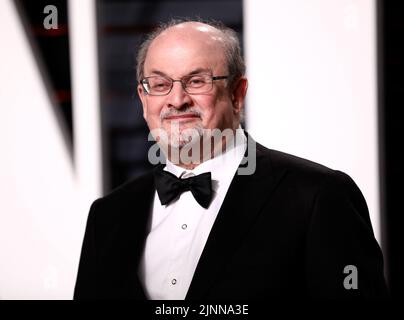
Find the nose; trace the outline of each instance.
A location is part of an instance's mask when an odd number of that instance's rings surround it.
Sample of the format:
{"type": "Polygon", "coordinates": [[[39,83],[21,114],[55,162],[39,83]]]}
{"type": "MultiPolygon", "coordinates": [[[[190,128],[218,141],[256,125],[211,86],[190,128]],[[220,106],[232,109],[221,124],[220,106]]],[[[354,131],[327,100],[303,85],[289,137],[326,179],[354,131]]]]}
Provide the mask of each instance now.
{"type": "Polygon", "coordinates": [[[169,107],[175,108],[177,109],[181,109],[189,107],[192,102],[192,100],[190,96],[184,89],[180,81],[175,81],[174,80],[172,89],[168,96],[168,100],[167,102],[169,107]]]}

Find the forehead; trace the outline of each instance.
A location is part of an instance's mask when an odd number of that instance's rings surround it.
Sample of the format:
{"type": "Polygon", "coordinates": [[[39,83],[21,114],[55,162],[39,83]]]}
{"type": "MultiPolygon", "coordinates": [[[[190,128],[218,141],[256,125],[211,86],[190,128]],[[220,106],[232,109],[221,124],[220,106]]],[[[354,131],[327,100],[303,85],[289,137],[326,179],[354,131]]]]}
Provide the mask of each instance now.
{"type": "Polygon", "coordinates": [[[222,32],[217,29],[207,25],[199,23],[185,23],[169,28],[157,37],[151,44],[148,50],[145,62],[144,69],[145,73],[147,74],[156,70],[171,75],[183,75],[197,68],[209,69],[213,72],[217,72],[227,68],[225,64],[225,55],[224,38],[222,32]]]}

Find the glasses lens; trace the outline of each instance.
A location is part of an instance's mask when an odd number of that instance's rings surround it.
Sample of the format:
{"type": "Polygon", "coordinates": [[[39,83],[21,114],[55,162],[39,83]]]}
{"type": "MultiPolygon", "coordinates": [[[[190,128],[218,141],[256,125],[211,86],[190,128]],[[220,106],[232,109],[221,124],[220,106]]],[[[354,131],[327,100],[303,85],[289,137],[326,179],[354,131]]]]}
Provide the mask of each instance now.
{"type": "MultiPolygon", "coordinates": [[[[183,77],[181,81],[185,90],[189,93],[192,94],[206,93],[212,89],[213,84],[212,76],[209,74],[197,74],[183,77]]],[[[179,81],[181,80],[172,80],[172,79],[160,76],[151,76],[143,79],[141,83],[148,94],[153,95],[165,95],[169,93],[173,85],[173,81],[179,81]]]]}
{"type": "Polygon", "coordinates": [[[167,94],[170,90],[172,85],[172,81],[169,79],[163,77],[157,76],[152,76],[154,77],[149,77],[143,80],[143,84],[145,89],[149,94],[154,95],[162,95],[167,94]]]}
{"type": "Polygon", "coordinates": [[[212,76],[207,74],[196,74],[198,75],[194,75],[184,78],[183,81],[184,85],[188,93],[203,93],[209,91],[212,87],[212,76]]]}

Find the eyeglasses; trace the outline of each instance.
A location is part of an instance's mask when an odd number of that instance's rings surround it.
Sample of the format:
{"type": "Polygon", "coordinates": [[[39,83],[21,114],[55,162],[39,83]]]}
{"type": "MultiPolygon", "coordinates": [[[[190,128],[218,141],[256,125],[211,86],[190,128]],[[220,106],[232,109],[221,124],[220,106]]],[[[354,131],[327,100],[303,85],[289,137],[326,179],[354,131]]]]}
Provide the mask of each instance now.
{"type": "Polygon", "coordinates": [[[218,80],[226,79],[230,76],[213,76],[210,74],[194,74],[185,76],[178,80],[175,80],[168,77],[160,76],[154,76],[146,77],[140,81],[140,82],[147,94],[154,96],[163,96],[168,94],[171,92],[174,82],[181,82],[183,89],[189,94],[201,94],[209,92],[213,87],[213,81],[218,80]]]}

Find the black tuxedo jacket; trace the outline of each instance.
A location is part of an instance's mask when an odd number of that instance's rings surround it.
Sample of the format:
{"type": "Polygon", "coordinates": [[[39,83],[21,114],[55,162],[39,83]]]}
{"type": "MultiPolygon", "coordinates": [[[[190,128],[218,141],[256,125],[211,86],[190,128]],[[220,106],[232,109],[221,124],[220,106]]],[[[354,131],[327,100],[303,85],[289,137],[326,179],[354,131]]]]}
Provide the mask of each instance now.
{"type": "MultiPolygon", "coordinates": [[[[208,238],[191,283],[186,300],[294,298],[334,298],[341,299],[386,297],[387,291],[383,275],[383,258],[373,233],[366,203],[360,191],[352,179],[344,173],[330,169],[315,163],[257,145],[256,150],[256,172],[252,175],[235,175],[208,238]],[[346,289],[343,282],[354,283],[345,278],[355,275],[343,268],[350,265],[356,266],[357,289],[346,289]]],[[[155,189],[151,172],[126,184],[106,196],[95,201],[91,206],[84,239],[74,295],[74,299],[146,299],[144,292],[137,275],[138,268],[149,227],[148,223],[155,189]]]]}

